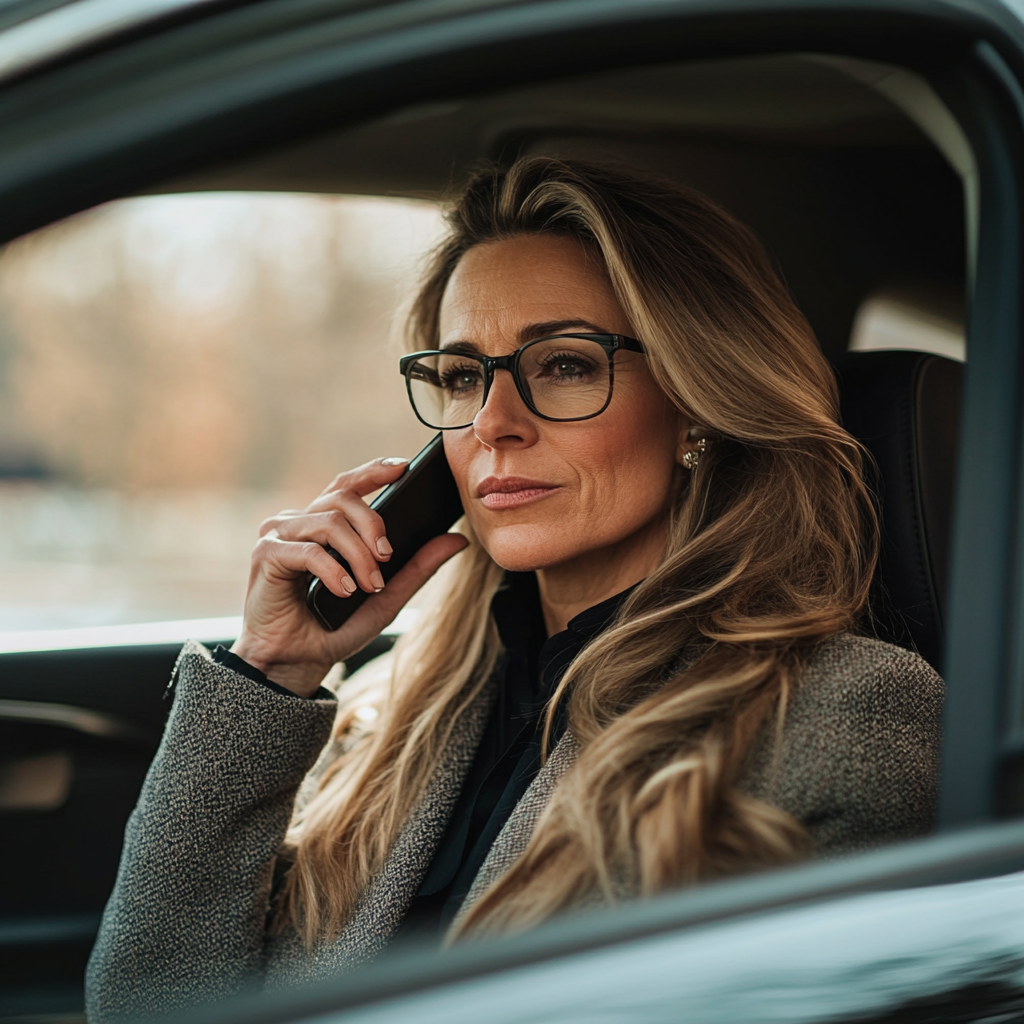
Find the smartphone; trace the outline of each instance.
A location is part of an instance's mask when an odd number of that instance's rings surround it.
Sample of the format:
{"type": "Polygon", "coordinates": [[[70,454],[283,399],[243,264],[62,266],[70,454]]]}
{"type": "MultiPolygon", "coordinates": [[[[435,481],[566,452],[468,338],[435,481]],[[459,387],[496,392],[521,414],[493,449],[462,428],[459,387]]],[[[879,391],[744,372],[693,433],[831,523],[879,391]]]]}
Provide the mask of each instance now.
{"type": "MultiPolygon", "coordinates": [[[[386,583],[431,539],[448,531],[463,513],[461,499],[444,451],[442,434],[438,433],[412,460],[403,475],[394,483],[385,488],[369,506],[383,518],[387,538],[393,549],[391,559],[378,565],[386,583]]],[[[315,576],[309,584],[306,596],[307,607],[325,630],[335,631],[372,595],[360,589],[346,599],[336,596],[315,576]]],[[[348,563],[329,546],[327,551],[354,577],[348,563]]]]}

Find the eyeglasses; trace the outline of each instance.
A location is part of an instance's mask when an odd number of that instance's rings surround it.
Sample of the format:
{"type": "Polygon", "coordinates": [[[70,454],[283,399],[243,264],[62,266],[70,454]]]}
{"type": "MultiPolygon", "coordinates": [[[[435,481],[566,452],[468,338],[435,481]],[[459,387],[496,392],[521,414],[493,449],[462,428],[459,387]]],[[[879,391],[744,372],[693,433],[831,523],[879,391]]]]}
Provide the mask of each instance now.
{"type": "Polygon", "coordinates": [[[614,380],[614,354],[620,350],[644,353],[643,343],[623,335],[588,334],[562,334],[535,340],[505,356],[493,357],[471,352],[434,350],[413,353],[400,359],[400,372],[405,376],[410,400],[418,419],[431,429],[457,429],[470,426],[486,402],[496,369],[509,371],[524,403],[535,415],[550,421],[572,421],[589,419],[603,412],[611,402],[614,380]]]}

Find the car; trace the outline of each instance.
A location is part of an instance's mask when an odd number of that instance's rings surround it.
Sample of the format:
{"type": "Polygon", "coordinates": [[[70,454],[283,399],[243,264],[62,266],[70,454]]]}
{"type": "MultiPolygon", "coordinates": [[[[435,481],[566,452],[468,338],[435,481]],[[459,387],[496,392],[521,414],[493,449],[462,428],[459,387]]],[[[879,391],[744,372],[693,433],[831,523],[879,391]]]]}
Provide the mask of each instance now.
{"type": "MultiPolygon", "coordinates": [[[[1024,638],[1024,401],[1024,265],[1024,5],[1013,0],[185,0],[17,0],[0,5],[0,241],[10,242],[102,204],[137,195],[271,192],[442,197],[481,158],[507,162],[519,154],[598,155],[637,163],[696,185],[748,222],[764,240],[841,376],[845,422],[876,456],[886,537],[874,608],[878,634],[921,651],[947,681],[940,822],[936,836],[838,861],[763,873],[546,925],[526,935],[442,951],[403,950],[323,987],[249,997],[193,1015],[193,1021],[518,1020],[761,1021],[1018,1019],[1024,999],[1024,638]]],[[[164,695],[185,627],[157,622],[84,634],[51,630],[9,641],[0,657],[0,1020],[82,1020],[82,972],[115,876],[123,831],[168,711],[164,695]]],[[[229,641],[231,624],[220,617],[190,631],[204,641],[229,641]]],[[[348,667],[388,647],[385,636],[348,667]]]]}

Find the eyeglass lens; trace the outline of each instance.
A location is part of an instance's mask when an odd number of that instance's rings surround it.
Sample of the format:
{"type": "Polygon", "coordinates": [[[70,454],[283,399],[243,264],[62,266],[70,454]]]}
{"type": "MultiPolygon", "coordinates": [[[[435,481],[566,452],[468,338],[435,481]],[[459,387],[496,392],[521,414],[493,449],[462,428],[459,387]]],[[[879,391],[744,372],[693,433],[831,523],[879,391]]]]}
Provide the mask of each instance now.
{"type": "MultiPolygon", "coordinates": [[[[533,343],[521,351],[518,373],[520,387],[539,414],[548,418],[569,420],[589,417],[600,412],[608,401],[611,385],[611,366],[608,351],[597,342],[575,338],[550,338],[533,343]]],[[[462,353],[431,354],[415,362],[408,373],[410,395],[419,417],[435,429],[470,425],[482,407],[484,399],[484,369],[481,361],[462,353]]]]}

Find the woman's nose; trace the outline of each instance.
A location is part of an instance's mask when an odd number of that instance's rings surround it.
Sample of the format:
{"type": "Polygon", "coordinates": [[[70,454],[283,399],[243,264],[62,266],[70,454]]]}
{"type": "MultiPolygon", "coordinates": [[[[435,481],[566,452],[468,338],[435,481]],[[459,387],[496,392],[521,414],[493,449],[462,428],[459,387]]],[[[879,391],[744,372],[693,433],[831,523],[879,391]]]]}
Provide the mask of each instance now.
{"type": "Polygon", "coordinates": [[[489,447],[526,447],[537,441],[537,421],[523,401],[516,388],[511,373],[504,370],[496,370],[485,403],[473,421],[474,432],[479,440],[489,447]]]}

